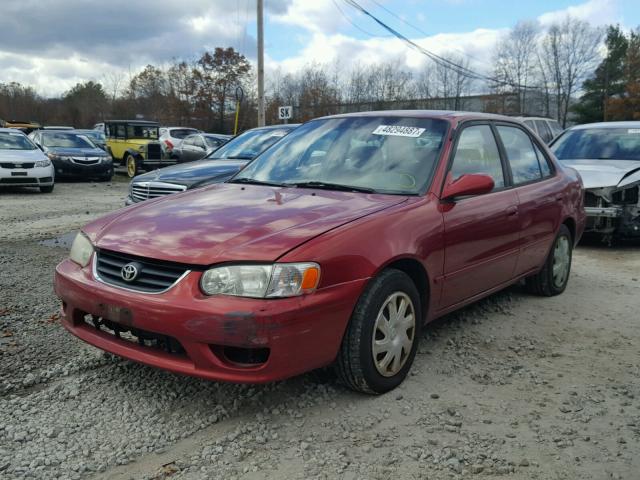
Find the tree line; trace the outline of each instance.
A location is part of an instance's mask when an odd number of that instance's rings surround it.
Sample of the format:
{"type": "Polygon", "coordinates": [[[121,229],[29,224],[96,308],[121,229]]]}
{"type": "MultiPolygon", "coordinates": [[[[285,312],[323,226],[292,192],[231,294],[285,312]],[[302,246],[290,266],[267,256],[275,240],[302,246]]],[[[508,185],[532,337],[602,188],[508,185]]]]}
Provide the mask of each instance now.
{"type": "MultiPolygon", "coordinates": [[[[398,61],[350,65],[346,68],[337,63],[309,64],[294,73],[273,72],[266,78],[267,123],[277,123],[277,106],[294,105],[294,121],[304,121],[318,116],[361,110],[416,108],[483,111],[517,115],[538,115],[555,118],[565,127],[570,120],[578,122],[640,118],[640,30],[625,33],[618,25],[602,29],[570,16],[544,29],[535,21],[521,21],[500,38],[495,47],[490,75],[473,75],[480,69],[474,59],[453,50],[440,56],[446,61],[438,64],[428,63],[418,71],[409,70],[398,61]]],[[[43,98],[31,87],[16,83],[0,84],[0,118],[38,121],[44,124],[66,124],[84,128],[109,118],[143,118],[157,120],[163,124],[192,126],[208,131],[231,133],[234,126],[236,105],[239,100],[239,130],[255,127],[257,109],[255,73],[249,61],[230,47],[213,49],[192,60],[174,60],[164,65],[148,65],[138,73],[108,72],[102,79],[79,83],[57,98],[43,98]]]]}

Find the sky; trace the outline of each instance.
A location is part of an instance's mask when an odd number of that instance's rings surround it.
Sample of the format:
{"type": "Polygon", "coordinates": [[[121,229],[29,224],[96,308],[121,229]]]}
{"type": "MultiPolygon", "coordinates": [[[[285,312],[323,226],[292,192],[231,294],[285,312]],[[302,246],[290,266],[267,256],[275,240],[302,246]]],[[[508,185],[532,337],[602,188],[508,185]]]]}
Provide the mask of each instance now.
{"type": "MultiPolygon", "coordinates": [[[[217,46],[232,46],[256,63],[256,0],[3,0],[0,18],[0,83],[15,81],[33,87],[44,96],[59,96],[78,82],[91,80],[109,83],[115,78],[127,79],[148,64],[163,65],[175,59],[190,60],[217,46]]],[[[440,54],[449,52],[464,56],[473,70],[488,73],[495,44],[518,20],[537,20],[543,27],[571,15],[598,25],[617,23],[628,29],[640,26],[640,0],[357,0],[362,6],[406,36],[428,49],[440,54]]],[[[372,21],[341,0],[265,0],[265,56],[267,76],[274,71],[293,72],[310,63],[337,63],[341,68],[385,61],[397,62],[401,67],[418,71],[429,62],[423,55],[411,50],[372,21]]]]}

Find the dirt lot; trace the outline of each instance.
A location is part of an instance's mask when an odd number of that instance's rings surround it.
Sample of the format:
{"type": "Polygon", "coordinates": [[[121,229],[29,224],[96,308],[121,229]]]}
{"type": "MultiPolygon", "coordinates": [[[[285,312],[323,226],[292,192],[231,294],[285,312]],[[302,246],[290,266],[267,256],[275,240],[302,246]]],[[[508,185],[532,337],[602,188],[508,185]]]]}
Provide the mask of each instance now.
{"type": "Polygon", "coordinates": [[[376,398],[354,394],[334,382],[321,384],[308,375],[276,384],[255,387],[212,383],[173,375],[106,355],[68,335],[58,323],[58,303],[52,291],[53,266],[68,254],[66,247],[44,246],[39,241],[78,229],[85,222],[122,205],[127,184],[122,180],[109,184],[58,184],[53,195],[0,191],[0,478],[193,479],[259,479],[263,478],[426,479],[456,478],[571,479],[639,479],[640,423],[640,247],[607,247],[595,244],[580,247],[575,253],[572,277],[565,295],[549,299],[533,297],[516,287],[427,326],[411,376],[398,390],[376,398]]]}

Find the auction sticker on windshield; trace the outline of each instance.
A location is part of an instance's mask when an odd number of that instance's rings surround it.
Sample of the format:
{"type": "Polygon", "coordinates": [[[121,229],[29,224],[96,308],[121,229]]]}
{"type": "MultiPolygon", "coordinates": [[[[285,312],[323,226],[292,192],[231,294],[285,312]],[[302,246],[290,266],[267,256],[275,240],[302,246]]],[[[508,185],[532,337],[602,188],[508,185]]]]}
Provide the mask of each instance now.
{"type": "Polygon", "coordinates": [[[421,128],[408,126],[390,125],[379,125],[372,133],[375,135],[397,136],[406,137],[418,137],[427,129],[421,128]]]}

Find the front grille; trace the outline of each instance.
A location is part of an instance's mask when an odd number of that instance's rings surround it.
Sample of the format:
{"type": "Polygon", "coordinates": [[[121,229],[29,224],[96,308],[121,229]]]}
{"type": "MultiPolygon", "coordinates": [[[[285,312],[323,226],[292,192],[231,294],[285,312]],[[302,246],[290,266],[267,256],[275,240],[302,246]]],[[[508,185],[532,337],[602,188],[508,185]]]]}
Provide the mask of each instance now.
{"type": "Polygon", "coordinates": [[[172,286],[184,275],[190,270],[183,265],[138,257],[104,250],[96,252],[96,258],[94,266],[96,277],[103,282],[112,285],[147,293],[160,293],[166,291],[172,286]],[[132,263],[138,273],[132,281],[125,281],[122,275],[123,267],[132,263]]]}
{"type": "Polygon", "coordinates": [[[139,182],[132,184],[131,193],[132,197],[135,202],[143,201],[151,198],[155,198],[175,193],[185,191],[187,186],[161,182],[139,182]]]}
{"type": "Polygon", "coordinates": [[[33,178],[23,177],[14,177],[12,178],[0,178],[0,183],[7,184],[23,184],[21,185],[28,184],[38,184],[37,179],[33,178]]]}
{"type": "Polygon", "coordinates": [[[76,164],[83,165],[94,165],[99,163],[100,161],[100,157],[71,157],[71,161],[76,164]]]}
{"type": "Polygon", "coordinates": [[[151,160],[161,160],[162,150],[160,143],[148,143],[147,146],[147,155],[146,159],[151,160]]]}
{"type": "Polygon", "coordinates": [[[33,168],[35,164],[33,162],[31,163],[20,163],[4,162],[0,162],[0,167],[3,168],[11,169],[20,168],[28,169],[33,168]]]}
{"type": "Polygon", "coordinates": [[[167,335],[163,335],[132,327],[123,325],[105,318],[87,314],[83,319],[85,324],[101,332],[106,333],[122,341],[126,341],[137,344],[144,347],[158,349],[170,354],[186,356],[185,350],[178,340],[173,337],[167,335]]]}
{"type": "Polygon", "coordinates": [[[602,199],[596,195],[592,193],[587,191],[588,192],[585,192],[584,202],[584,206],[587,207],[601,207],[605,205],[601,204],[602,199]]]}

